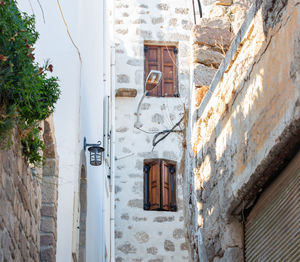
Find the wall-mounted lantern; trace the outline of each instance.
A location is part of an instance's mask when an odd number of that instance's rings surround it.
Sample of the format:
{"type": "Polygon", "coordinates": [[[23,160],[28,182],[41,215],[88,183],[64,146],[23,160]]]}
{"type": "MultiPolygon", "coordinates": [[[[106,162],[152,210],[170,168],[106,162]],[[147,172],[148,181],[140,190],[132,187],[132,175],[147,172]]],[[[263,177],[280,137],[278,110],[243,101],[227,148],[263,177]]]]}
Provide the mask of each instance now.
{"type": "Polygon", "coordinates": [[[84,150],[85,152],[87,146],[90,153],[90,164],[94,166],[100,166],[102,163],[102,153],[104,152],[104,148],[100,146],[102,142],[98,141],[97,144],[87,144],[86,141],[86,137],[84,137],[84,150]]]}

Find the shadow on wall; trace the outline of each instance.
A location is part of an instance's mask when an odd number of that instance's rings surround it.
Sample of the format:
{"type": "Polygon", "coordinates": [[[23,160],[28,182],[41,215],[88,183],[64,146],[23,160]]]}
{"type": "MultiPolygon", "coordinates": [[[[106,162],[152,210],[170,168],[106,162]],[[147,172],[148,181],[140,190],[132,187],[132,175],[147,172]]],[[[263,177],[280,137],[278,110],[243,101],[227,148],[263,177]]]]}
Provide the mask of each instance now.
{"type": "MultiPolygon", "coordinates": [[[[219,84],[225,86],[227,90],[213,90],[214,94],[202,102],[206,103],[200,107],[206,110],[197,122],[197,134],[199,138],[197,149],[197,163],[198,169],[195,176],[197,200],[202,206],[200,210],[200,227],[204,227],[205,235],[205,244],[209,261],[212,261],[215,256],[222,257],[225,250],[222,241],[225,225],[231,221],[235,221],[233,214],[238,216],[240,220],[244,220],[245,209],[250,208],[259,193],[269,180],[277,175],[279,170],[283,168],[295,153],[296,149],[300,147],[299,132],[299,120],[291,126],[287,125],[282,134],[283,140],[277,143],[261,165],[255,166],[258,154],[267,140],[288,110],[295,95],[295,89],[293,84],[287,85],[293,77],[293,72],[299,71],[300,68],[295,67],[296,63],[289,64],[286,52],[266,52],[273,37],[271,30],[284,19],[287,1],[280,1],[274,6],[274,1],[256,1],[256,13],[262,4],[262,24],[264,35],[260,50],[258,50],[246,72],[242,69],[243,77],[232,79],[226,84],[223,77],[219,84]],[[232,184],[237,176],[242,176],[247,168],[254,168],[251,172],[252,176],[249,182],[240,189],[237,196],[232,195],[232,184]],[[211,105],[216,96],[222,100],[216,105],[211,105]]],[[[231,63],[227,72],[233,73],[230,68],[235,66],[231,63]]],[[[293,48],[299,51],[299,44],[293,48]]],[[[240,56],[244,47],[240,46],[240,56]]],[[[291,54],[295,56],[299,60],[298,54],[291,54]]],[[[243,243],[239,243],[241,249],[243,243]]],[[[239,59],[238,55],[235,60],[239,59]]]]}

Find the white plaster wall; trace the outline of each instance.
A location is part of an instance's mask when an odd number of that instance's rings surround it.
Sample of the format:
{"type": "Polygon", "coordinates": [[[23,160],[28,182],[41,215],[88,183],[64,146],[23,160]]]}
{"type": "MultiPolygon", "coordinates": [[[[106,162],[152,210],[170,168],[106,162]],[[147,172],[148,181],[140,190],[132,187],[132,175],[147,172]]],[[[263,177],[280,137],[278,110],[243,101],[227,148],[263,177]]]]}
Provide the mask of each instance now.
{"type": "Polygon", "coordinates": [[[137,88],[138,94],[136,98],[116,98],[116,156],[121,159],[116,161],[116,229],[115,233],[116,241],[116,262],[139,261],[173,261],[178,262],[189,261],[185,235],[182,201],[182,175],[179,171],[183,152],[182,141],[182,134],[171,134],[152,151],[152,139],[154,135],[142,132],[134,128],[135,116],[138,103],[143,93],[144,61],[144,40],[161,41],[170,41],[177,44],[179,49],[178,58],[178,83],[180,98],[164,98],[146,97],[141,108],[141,120],[144,130],[151,131],[159,131],[171,128],[183,116],[185,104],[188,105],[189,85],[190,47],[189,43],[193,19],[191,1],[186,0],[162,1],[130,0],[125,2],[116,0],[115,34],[116,44],[116,88],[137,88]],[[143,160],[150,158],[164,158],[177,161],[177,196],[178,212],[147,211],[143,211],[143,160]],[[170,240],[175,248],[167,248],[170,240]]]}
{"type": "MultiPolygon", "coordinates": [[[[103,100],[104,94],[109,92],[109,86],[104,84],[103,77],[104,72],[109,72],[109,65],[103,54],[109,54],[109,38],[103,35],[109,33],[104,31],[104,1],[91,0],[87,1],[79,0],[72,0],[60,1],[61,7],[71,35],[80,51],[82,63],[80,62],[77,51],[70,40],[58,8],[57,1],[40,1],[45,15],[45,24],[42,18],[42,13],[37,1],[30,1],[20,0],[19,4],[22,10],[35,14],[37,23],[37,29],[40,35],[36,48],[37,60],[43,62],[44,59],[49,58],[54,66],[53,74],[58,76],[62,93],[54,114],[55,133],[59,158],[58,212],[57,229],[57,262],[64,262],[72,261],[72,233],[74,196],[79,191],[80,157],[82,150],[83,137],[86,136],[89,143],[95,143],[103,138],[103,100]]],[[[105,245],[109,253],[109,237],[104,238],[109,228],[109,209],[103,204],[109,202],[110,194],[106,193],[109,182],[104,174],[106,169],[103,165],[99,167],[92,167],[87,163],[87,212],[86,261],[104,261],[105,245]]],[[[89,160],[88,152],[86,153],[87,161],[89,160]]]]}

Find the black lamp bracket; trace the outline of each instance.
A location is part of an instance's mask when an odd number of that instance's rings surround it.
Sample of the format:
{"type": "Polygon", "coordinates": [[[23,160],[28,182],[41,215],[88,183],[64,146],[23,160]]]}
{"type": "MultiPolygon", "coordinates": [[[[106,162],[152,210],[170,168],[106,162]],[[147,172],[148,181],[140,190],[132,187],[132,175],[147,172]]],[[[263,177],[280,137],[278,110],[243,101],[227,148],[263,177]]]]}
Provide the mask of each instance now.
{"type": "Polygon", "coordinates": [[[97,144],[88,144],[86,141],[86,137],[84,137],[83,146],[84,147],[84,151],[86,151],[86,148],[89,147],[99,147],[101,144],[100,140],[99,142],[98,140],[97,144]]]}

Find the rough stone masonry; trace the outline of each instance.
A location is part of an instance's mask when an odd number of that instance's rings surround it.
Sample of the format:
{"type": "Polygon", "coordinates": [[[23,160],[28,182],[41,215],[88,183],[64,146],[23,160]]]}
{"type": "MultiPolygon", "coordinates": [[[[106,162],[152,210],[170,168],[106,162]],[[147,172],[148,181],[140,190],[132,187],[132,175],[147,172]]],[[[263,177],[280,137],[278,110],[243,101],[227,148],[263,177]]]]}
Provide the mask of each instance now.
{"type": "Polygon", "coordinates": [[[193,186],[185,186],[189,191],[186,197],[187,215],[190,219],[189,236],[193,249],[194,261],[243,261],[243,212],[252,206],[256,197],[263,189],[266,183],[299,146],[300,122],[300,79],[299,75],[300,65],[299,55],[300,49],[299,41],[300,37],[299,23],[300,19],[300,12],[299,1],[258,1],[254,2],[243,24],[237,33],[222,63],[209,86],[206,95],[201,97],[201,101],[194,101],[194,118],[191,118],[191,150],[195,156],[189,160],[190,176],[186,179],[193,186]]]}

